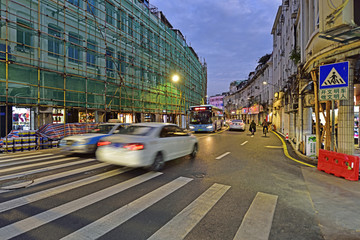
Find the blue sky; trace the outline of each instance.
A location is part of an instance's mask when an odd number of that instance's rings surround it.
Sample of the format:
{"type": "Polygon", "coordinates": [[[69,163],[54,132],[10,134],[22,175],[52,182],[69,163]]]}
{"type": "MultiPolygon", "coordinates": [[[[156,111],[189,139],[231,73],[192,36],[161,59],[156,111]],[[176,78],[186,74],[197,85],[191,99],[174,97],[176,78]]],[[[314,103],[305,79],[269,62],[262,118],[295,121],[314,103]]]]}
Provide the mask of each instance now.
{"type": "Polygon", "coordinates": [[[258,60],[264,55],[272,52],[272,42],[271,29],[281,0],[180,0],[176,1],[166,0],[150,0],[150,4],[156,6],[159,10],[163,12],[174,28],[179,29],[186,38],[188,44],[191,45],[198,54],[200,58],[205,58],[208,65],[208,94],[209,96],[228,91],[230,82],[237,80],[247,79],[249,73],[255,69],[258,60]]]}

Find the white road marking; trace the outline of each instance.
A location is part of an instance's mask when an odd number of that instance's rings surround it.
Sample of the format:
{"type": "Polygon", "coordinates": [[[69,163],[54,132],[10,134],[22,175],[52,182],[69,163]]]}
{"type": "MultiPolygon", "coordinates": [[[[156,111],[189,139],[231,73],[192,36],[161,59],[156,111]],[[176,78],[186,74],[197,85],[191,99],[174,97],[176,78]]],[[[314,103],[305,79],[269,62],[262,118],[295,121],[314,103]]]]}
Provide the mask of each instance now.
{"type": "Polygon", "coordinates": [[[96,239],[102,236],[113,229],[117,227],[144,210],[167,196],[185,185],[193,179],[183,177],[179,177],[173,181],[149,193],[109,214],[90,224],[61,239],[72,239],[76,240],[81,239],[96,239]]]}
{"type": "Polygon", "coordinates": [[[278,196],[264,193],[258,192],[250,207],[245,215],[243,220],[233,240],[246,240],[250,239],[263,240],[268,240],[272,224],[275,209],[277,202],[278,196]]]}
{"type": "MultiPolygon", "coordinates": [[[[50,166],[38,169],[31,170],[13,174],[11,174],[3,176],[0,177],[0,180],[11,179],[11,178],[20,177],[27,175],[36,173],[45,172],[51,170],[62,168],[75,165],[96,161],[96,159],[83,159],[85,160],[76,161],[68,163],[66,163],[58,165],[50,166]]],[[[76,157],[72,158],[68,158],[67,160],[70,160],[79,159],[76,157]]]]}
{"type": "Polygon", "coordinates": [[[77,188],[86,185],[111,177],[115,176],[128,171],[132,168],[120,168],[122,169],[117,169],[86,178],[73,182],[48,189],[35,193],[18,198],[1,203],[0,204],[0,213],[11,209],[31,203],[39,200],[44,199],[57,194],[77,188]]]}
{"type": "Polygon", "coordinates": [[[17,236],[48,223],[55,220],[67,215],[73,212],[105,199],[137,185],[144,182],[149,180],[162,174],[158,172],[150,172],[129,180],[115,185],[67,203],[27,218],[4,227],[0,228],[0,235],[2,239],[9,239],[17,236]]]}
{"type": "Polygon", "coordinates": [[[251,137],[254,137],[254,135],[251,135],[251,137]]]}
{"type": "Polygon", "coordinates": [[[52,156],[55,154],[40,154],[38,155],[32,154],[30,155],[32,156],[27,156],[31,154],[28,154],[27,153],[26,157],[22,157],[22,155],[16,156],[1,157],[0,159],[8,159],[6,160],[1,160],[1,163],[12,161],[28,159],[36,157],[41,157],[53,155],[52,156]]]}
{"type": "Polygon", "coordinates": [[[264,146],[267,148],[283,148],[283,146],[264,146]]]}
{"type": "MultiPolygon", "coordinates": [[[[10,161],[12,162],[8,163],[0,164],[0,167],[6,167],[16,165],[25,164],[38,161],[49,160],[64,157],[62,156],[54,156],[53,154],[49,154],[49,155],[53,155],[52,157],[40,158],[29,160],[20,161],[12,160],[6,160],[6,162],[10,161]]],[[[22,160],[26,158],[21,158],[23,159],[19,159],[22,160]]],[[[0,162],[2,163],[5,161],[0,162]]],[[[33,158],[32,156],[31,158],[33,158]]]]}
{"type": "Polygon", "coordinates": [[[240,145],[244,145],[249,142],[247,141],[244,142],[240,145]]]}
{"type": "MultiPolygon", "coordinates": [[[[1,154],[0,156],[0,160],[3,159],[10,159],[14,160],[16,158],[20,158],[24,156],[26,156],[33,155],[29,157],[25,157],[28,158],[42,156],[50,155],[54,155],[55,154],[41,153],[40,153],[36,151],[30,151],[27,153],[18,153],[20,154],[14,153],[9,153],[1,154]]],[[[1,162],[3,162],[2,160],[1,162]]]]}
{"type": "Polygon", "coordinates": [[[218,160],[228,155],[229,154],[231,153],[229,152],[227,152],[217,157],[216,160],[218,160]]]}
{"type": "MultiPolygon", "coordinates": [[[[32,186],[34,186],[38,184],[50,181],[61,178],[66,177],[80,173],[93,170],[107,166],[111,165],[110,164],[104,163],[100,163],[98,164],[97,164],[81,168],[68,171],[42,177],[35,179],[31,185],[32,186]]],[[[24,184],[21,183],[19,184],[7,185],[6,187],[2,187],[2,189],[12,189],[20,187],[24,184]]]]}
{"type": "Polygon", "coordinates": [[[48,161],[41,162],[32,164],[28,164],[15,167],[2,169],[1,168],[0,173],[5,172],[17,170],[38,166],[54,163],[62,162],[75,159],[79,159],[76,157],[72,157],[74,158],[64,158],[56,160],[48,161]]]}
{"type": "Polygon", "coordinates": [[[205,192],[188,206],[184,209],[165,225],[152,235],[148,240],[169,239],[175,240],[179,239],[184,239],[186,236],[200,221],[211,209],[220,199],[227,191],[231,187],[224,185],[218,184],[214,184],[205,192]]]}

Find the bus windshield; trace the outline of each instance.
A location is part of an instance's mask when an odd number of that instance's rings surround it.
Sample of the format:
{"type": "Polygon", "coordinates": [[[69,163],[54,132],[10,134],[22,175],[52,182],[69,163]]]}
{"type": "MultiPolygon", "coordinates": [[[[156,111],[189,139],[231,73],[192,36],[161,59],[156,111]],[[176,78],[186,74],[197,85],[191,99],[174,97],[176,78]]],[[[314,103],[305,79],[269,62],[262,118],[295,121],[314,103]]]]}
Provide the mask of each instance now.
{"type": "Polygon", "coordinates": [[[191,112],[190,117],[190,124],[195,124],[193,125],[200,124],[211,124],[212,122],[212,112],[210,111],[193,111],[195,112],[191,112]]]}

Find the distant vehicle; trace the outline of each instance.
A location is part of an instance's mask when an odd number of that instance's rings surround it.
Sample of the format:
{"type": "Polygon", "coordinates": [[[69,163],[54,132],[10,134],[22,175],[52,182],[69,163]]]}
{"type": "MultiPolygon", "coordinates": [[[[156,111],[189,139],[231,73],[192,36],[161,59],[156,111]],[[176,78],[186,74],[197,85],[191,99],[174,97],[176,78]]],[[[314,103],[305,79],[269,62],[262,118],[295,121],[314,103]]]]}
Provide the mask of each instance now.
{"type": "Polygon", "coordinates": [[[245,128],[246,126],[243,120],[234,119],[232,120],[228,123],[229,125],[229,131],[234,130],[238,130],[245,131],[245,128]]]}
{"type": "Polygon", "coordinates": [[[197,138],[187,131],[174,124],[166,123],[148,123],[140,123],[134,124],[123,130],[118,134],[103,138],[98,143],[98,148],[96,152],[96,158],[100,161],[116,165],[131,167],[146,167],[153,171],[157,171],[161,170],[167,160],[168,161],[188,155],[194,159],[198,151],[198,143],[197,138]]]}
{"type": "Polygon", "coordinates": [[[217,130],[221,130],[224,124],[224,115],[223,110],[214,106],[210,105],[200,105],[198,106],[191,106],[190,109],[190,120],[189,127],[190,131],[199,132],[216,132],[217,130]]]}
{"type": "Polygon", "coordinates": [[[68,136],[59,141],[59,145],[61,152],[65,154],[80,153],[95,153],[97,146],[98,141],[103,137],[105,137],[117,133],[122,129],[127,127],[131,124],[125,123],[103,123],[105,124],[100,124],[96,127],[89,132],[91,133],[68,136]]]}

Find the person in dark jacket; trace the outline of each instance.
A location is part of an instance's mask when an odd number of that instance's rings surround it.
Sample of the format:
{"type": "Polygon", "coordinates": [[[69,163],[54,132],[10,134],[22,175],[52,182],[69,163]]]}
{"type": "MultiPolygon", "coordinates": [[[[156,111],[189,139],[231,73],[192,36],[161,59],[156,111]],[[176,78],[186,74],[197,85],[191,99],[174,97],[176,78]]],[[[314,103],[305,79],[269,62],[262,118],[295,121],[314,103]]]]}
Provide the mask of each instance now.
{"type": "Polygon", "coordinates": [[[249,130],[252,134],[253,136],[256,131],[256,124],[253,119],[251,123],[250,122],[250,126],[249,130]]]}

